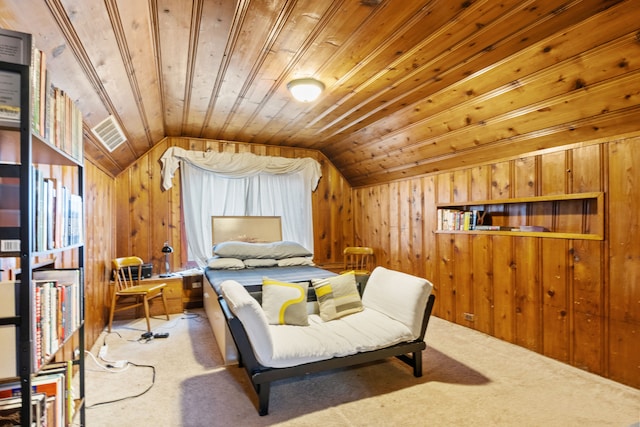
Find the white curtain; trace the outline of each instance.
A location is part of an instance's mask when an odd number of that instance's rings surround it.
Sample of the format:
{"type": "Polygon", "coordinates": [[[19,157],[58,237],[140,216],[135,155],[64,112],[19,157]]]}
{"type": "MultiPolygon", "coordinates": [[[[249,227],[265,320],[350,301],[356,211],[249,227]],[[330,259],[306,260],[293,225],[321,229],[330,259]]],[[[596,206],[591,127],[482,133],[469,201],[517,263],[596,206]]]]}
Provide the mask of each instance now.
{"type": "Polygon", "coordinates": [[[319,163],[311,158],[293,159],[255,155],[251,153],[222,153],[190,151],[177,147],[167,149],[161,159],[162,167],[163,189],[169,189],[172,185],[172,178],[177,168],[181,168],[183,206],[189,259],[203,266],[211,255],[211,216],[234,215],[281,216],[284,239],[298,242],[313,253],[313,230],[311,196],[321,175],[319,163]]]}

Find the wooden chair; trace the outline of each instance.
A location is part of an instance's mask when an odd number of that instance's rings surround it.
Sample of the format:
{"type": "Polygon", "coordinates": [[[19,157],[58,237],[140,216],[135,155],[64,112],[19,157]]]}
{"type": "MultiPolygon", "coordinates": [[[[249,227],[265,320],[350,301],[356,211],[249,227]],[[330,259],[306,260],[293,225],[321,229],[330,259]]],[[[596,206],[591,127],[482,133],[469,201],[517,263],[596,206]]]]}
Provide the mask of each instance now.
{"type": "Polygon", "coordinates": [[[108,331],[111,332],[114,312],[134,308],[143,305],[147,324],[147,331],[151,332],[149,308],[149,301],[157,297],[161,297],[163,302],[166,318],[169,320],[166,297],[164,293],[165,283],[157,283],[145,284],[141,281],[143,260],[139,257],[132,256],[113,259],[112,264],[114,271],[115,288],[113,294],[110,311],[108,331]],[[137,278],[132,279],[132,267],[137,267],[137,278]],[[125,304],[120,307],[120,303],[125,304]]]}
{"type": "Polygon", "coordinates": [[[346,247],[343,252],[344,258],[343,272],[346,272],[354,270],[357,275],[367,275],[371,272],[373,264],[373,258],[374,252],[372,248],[368,247],[346,247]]]}

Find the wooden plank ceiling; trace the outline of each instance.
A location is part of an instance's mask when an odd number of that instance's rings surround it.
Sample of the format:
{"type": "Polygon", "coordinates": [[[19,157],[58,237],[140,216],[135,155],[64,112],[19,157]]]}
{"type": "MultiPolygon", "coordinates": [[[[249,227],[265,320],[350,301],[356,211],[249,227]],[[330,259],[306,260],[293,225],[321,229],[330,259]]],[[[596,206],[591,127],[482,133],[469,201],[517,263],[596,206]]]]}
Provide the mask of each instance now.
{"type": "Polygon", "coordinates": [[[561,145],[640,131],[640,2],[636,0],[457,0],[132,0],[1,0],[1,27],[33,33],[36,45],[45,52],[53,82],[71,95],[83,112],[86,131],[113,114],[125,132],[128,141],[111,153],[92,137],[85,145],[85,153],[105,170],[115,176],[165,136],[183,136],[317,149],[323,152],[354,186],[368,185],[561,145]],[[288,81],[301,77],[316,77],[327,86],[320,99],[307,105],[293,100],[285,87],[288,81]]]}

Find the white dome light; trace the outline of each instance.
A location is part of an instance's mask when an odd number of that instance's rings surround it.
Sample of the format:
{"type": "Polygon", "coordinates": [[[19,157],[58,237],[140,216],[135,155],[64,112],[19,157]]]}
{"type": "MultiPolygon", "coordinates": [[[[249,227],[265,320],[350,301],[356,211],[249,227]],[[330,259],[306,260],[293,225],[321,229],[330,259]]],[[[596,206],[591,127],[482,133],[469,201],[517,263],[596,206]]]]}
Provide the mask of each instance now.
{"type": "Polygon", "coordinates": [[[301,102],[311,102],[316,100],[324,89],[324,84],[321,82],[312,78],[303,78],[299,79],[293,80],[287,84],[287,87],[295,99],[301,102]]]}

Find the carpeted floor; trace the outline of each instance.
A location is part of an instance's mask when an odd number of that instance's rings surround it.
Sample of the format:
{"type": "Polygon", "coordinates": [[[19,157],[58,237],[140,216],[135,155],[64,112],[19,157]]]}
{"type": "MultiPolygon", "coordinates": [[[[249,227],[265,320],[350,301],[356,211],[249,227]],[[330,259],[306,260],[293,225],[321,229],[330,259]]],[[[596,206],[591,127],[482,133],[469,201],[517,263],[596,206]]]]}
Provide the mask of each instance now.
{"type": "Polygon", "coordinates": [[[144,319],[116,322],[112,334],[103,334],[91,352],[97,356],[99,347],[106,341],[108,349],[105,359],[112,361],[125,360],[140,366],[105,370],[87,355],[87,423],[90,427],[163,426],[384,426],[595,426],[640,427],[640,391],[579,370],[527,350],[434,317],[427,332],[427,351],[423,354],[424,374],[422,378],[414,378],[409,367],[394,359],[277,382],[272,385],[269,416],[259,417],[256,408],[257,398],[244,371],[236,366],[224,366],[203,310],[197,310],[183,315],[173,315],[170,321],[153,319],[154,332],[170,332],[168,339],[138,340],[145,329],[144,319]],[[155,370],[155,383],[147,392],[136,398],[127,398],[144,392],[152,383],[155,370]],[[123,398],[113,403],[101,403],[123,398]]]}

